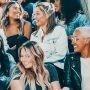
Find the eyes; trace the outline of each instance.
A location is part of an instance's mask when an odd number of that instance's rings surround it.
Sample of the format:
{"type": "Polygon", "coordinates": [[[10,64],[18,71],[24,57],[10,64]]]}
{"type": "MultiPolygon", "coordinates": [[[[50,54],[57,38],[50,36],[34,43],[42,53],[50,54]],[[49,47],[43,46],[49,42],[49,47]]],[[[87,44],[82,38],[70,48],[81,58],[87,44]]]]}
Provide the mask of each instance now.
{"type": "Polygon", "coordinates": [[[21,11],[19,5],[12,5],[10,9],[21,11]]]}
{"type": "Polygon", "coordinates": [[[37,11],[35,15],[40,15],[39,11],[38,13],[37,11]]]}
{"type": "Polygon", "coordinates": [[[30,58],[31,56],[27,54],[25,55],[21,55],[20,58],[30,58]]]}
{"type": "Polygon", "coordinates": [[[77,41],[81,39],[78,37],[72,37],[71,39],[77,41]]]}

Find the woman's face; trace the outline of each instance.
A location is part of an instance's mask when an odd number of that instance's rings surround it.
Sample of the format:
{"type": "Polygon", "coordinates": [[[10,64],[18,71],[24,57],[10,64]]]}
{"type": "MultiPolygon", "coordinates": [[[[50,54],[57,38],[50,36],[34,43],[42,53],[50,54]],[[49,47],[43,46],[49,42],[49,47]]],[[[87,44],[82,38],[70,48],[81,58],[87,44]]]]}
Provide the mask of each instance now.
{"type": "Polygon", "coordinates": [[[44,26],[47,22],[48,18],[47,20],[47,16],[43,11],[42,12],[38,6],[35,11],[35,15],[37,15],[35,17],[37,26],[42,27],[40,26],[44,26]]]}
{"type": "Polygon", "coordinates": [[[86,46],[86,38],[85,38],[81,35],[80,31],[76,31],[73,35],[72,41],[74,48],[75,52],[80,52],[81,54],[86,46]]]}
{"type": "Polygon", "coordinates": [[[20,19],[21,15],[22,11],[21,13],[20,6],[16,3],[14,4],[10,7],[8,13],[7,11],[7,15],[9,18],[16,19],[20,19]]]}
{"type": "Polygon", "coordinates": [[[60,0],[54,0],[55,11],[57,12],[60,11],[61,7],[60,4],[60,0]]]}
{"type": "Polygon", "coordinates": [[[26,69],[27,68],[32,68],[33,66],[34,64],[35,66],[35,60],[32,54],[31,54],[29,49],[22,48],[21,51],[21,55],[20,60],[26,69]]]}

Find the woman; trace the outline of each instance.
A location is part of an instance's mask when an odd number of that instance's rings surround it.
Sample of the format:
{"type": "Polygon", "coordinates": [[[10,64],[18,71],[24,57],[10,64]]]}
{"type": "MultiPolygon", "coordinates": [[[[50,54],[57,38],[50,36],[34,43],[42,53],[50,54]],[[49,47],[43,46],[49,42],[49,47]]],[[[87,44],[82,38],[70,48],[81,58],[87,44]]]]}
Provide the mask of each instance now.
{"type": "MultiPolygon", "coordinates": [[[[26,21],[22,18],[23,16],[23,11],[20,5],[18,5],[20,4],[14,1],[10,1],[7,5],[5,9],[3,14],[2,23],[4,30],[4,32],[7,38],[7,41],[9,45],[9,47],[15,50],[16,50],[18,44],[20,44],[20,42],[18,43],[20,37],[21,37],[28,40],[30,37],[31,28],[30,23],[26,21]]],[[[15,51],[16,53],[18,52],[16,51],[15,51]]]]}
{"type": "Polygon", "coordinates": [[[88,27],[82,26],[84,27],[80,27],[76,28],[72,37],[72,41],[74,46],[74,49],[75,53],[71,54],[69,54],[66,58],[65,66],[64,70],[65,72],[64,76],[65,78],[64,83],[65,85],[64,90],[90,90],[90,27],[88,27]],[[69,89],[66,89],[67,86],[69,89]]]}
{"type": "Polygon", "coordinates": [[[63,16],[61,12],[61,0],[50,0],[50,3],[53,3],[55,7],[55,10],[56,22],[57,23],[61,25],[64,25],[64,21],[65,21],[63,16]]]}
{"type": "Polygon", "coordinates": [[[14,68],[11,76],[12,80],[10,86],[11,84],[11,90],[60,90],[60,86],[59,85],[57,73],[54,66],[51,64],[48,65],[47,63],[44,67],[43,58],[44,60],[44,54],[42,50],[39,45],[35,42],[33,41],[29,41],[25,43],[20,47],[19,51],[18,55],[19,53],[19,60],[20,60],[17,66],[14,68]]]}
{"type": "Polygon", "coordinates": [[[0,35],[0,90],[7,90],[8,85],[10,82],[10,69],[12,69],[12,68],[15,64],[13,57],[9,54],[7,53],[6,52],[4,48],[4,44],[3,39],[0,35]]]}
{"type": "Polygon", "coordinates": [[[34,41],[38,42],[42,48],[45,54],[44,61],[45,63],[49,63],[49,62],[54,64],[55,65],[57,69],[59,74],[60,84],[62,83],[62,79],[63,75],[62,74],[63,70],[62,70],[64,66],[64,62],[63,58],[64,59],[68,49],[67,46],[68,46],[67,43],[67,38],[66,33],[64,28],[56,24],[55,17],[55,9],[53,4],[46,2],[40,2],[42,3],[38,3],[36,6],[35,15],[36,13],[36,23],[38,27],[38,30],[34,32],[31,36],[31,40],[34,41]]]}
{"type": "Polygon", "coordinates": [[[13,47],[14,46],[16,41],[13,40],[17,40],[15,39],[20,35],[22,35],[29,39],[30,35],[30,27],[31,27],[29,22],[28,22],[24,20],[23,20],[22,16],[23,12],[21,7],[17,2],[13,1],[12,1],[8,3],[4,11],[3,16],[3,20],[2,18],[3,22],[3,27],[4,29],[6,37],[7,35],[8,45],[9,43],[10,47],[13,47]],[[10,39],[15,38],[12,40],[10,39]]]}

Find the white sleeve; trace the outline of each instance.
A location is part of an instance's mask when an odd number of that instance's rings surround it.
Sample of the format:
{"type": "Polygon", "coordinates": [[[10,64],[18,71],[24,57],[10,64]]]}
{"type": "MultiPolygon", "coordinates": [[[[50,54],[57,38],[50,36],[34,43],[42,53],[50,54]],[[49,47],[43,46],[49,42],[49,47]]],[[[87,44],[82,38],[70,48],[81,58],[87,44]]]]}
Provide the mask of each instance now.
{"type": "Polygon", "coordinates": [[[53,54],[49,57],[47,61],[50,62],[57,62],[59,60],[63,59],[66,55],[66,54],[68,51],[68,45],[67,36],[64,28],[60,27],[62,28],[58,27],[57,29],[58,32],[56,33],[60,33],[57,35],[59,36],[58,39],[54,44],[55,50],[53,54]],[[59,28],[61,30],[58,31],[59,28]]]}

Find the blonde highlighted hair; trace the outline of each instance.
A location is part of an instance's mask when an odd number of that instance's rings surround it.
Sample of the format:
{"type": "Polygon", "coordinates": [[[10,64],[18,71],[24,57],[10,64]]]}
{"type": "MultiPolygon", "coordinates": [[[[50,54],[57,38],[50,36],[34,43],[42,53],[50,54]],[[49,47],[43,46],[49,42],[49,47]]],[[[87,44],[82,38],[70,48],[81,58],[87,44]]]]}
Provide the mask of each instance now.
{"type": "Polygon", "coordinates": [[[40,85],[42,88],[42,90],[46,90],[46,87],[48,87],[48,90],[51,90],[51,87],[49,81],[49,73],[47,69],[45,67],[43,62],[44,58],[44,54],[42,50],[38,44],[36,42],[32,41],[29,41],[25,43],[20,47],[18,54],[19,56],[19,60],[21,56],[21,50],[24,49],[26,50],[27,48],[30,52],[32,56],[33,54],[36,64],[36,66],[32,66],[35,68],[32,68],[26,69],[20,60],[19,64],[19,68],[22,68],[20,69],[22,73],[23,70],[25,73],[24,78],[25,76],[25,80],[23,81],[27,80],[27,84],[28,82],[31,89],[32,90],[36,90],[36,84],[40,85]],[[39,75],[41,75],[42,79],[42,83],[40,80],[39,75]]]}
{"type": "Polygon", "coordinates": [[[47,33],[52,32],[55,26],[56,26],[55,13],[55,8],[53,4],[48,2],[37,2],[36,4],[36,8],[37,7],[45,14],[47,14],[48,18],[47,27],[46,25],[47,29],[47,33]]]}

